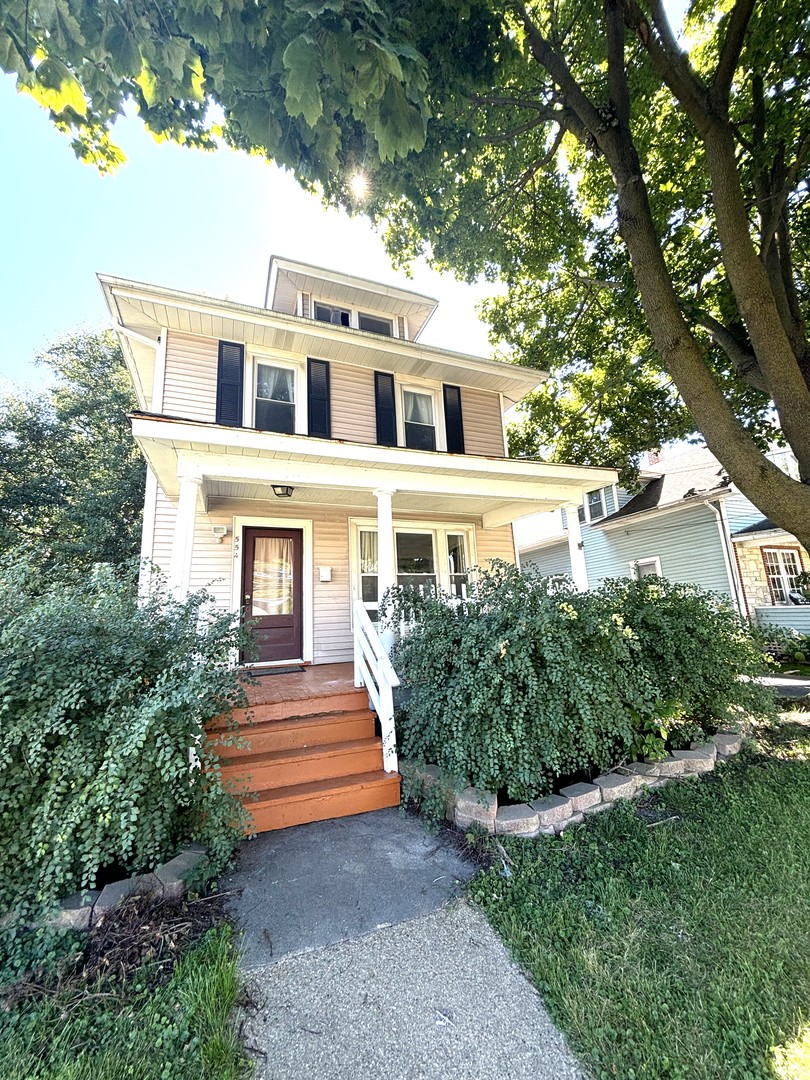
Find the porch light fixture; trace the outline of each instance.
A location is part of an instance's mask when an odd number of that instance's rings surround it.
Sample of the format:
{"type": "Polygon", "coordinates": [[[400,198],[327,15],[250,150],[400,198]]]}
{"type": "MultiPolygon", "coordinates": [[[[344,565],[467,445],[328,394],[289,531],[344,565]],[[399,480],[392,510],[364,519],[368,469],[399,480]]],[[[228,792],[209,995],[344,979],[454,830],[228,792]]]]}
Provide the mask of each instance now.
{"type": "Polygon", "coordinates": [[[294,489],[292,486],[276,484],[272,484],[272,488],[276,497],[283,498],[289,498],[293,495],[294,489]]]}
{"type": "Polygon", "coordinates": [[[225,525],[212,525],[211,531],[216,543],[222,543],[224,538],[228,532],[228,527],[225,525]]]}

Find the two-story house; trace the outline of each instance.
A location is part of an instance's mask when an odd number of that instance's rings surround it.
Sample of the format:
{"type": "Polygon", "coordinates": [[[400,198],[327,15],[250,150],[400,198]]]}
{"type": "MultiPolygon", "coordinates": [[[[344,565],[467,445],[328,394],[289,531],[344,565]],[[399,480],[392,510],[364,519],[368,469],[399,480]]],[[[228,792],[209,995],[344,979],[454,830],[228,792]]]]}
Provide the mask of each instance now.
{"type": "MultiPolygon", "coordinates": [[[[148,463],[142,555],[165,572],[177,596],[205,586],[224,610],[243,611],[256,631],[259,652],[251,661],[256,672],[302,665],[294,696],[301,700],[329,674],[367,683],[368,670],[356,655],[359,625],[366,611],[374,618],[381,593],[397,583],[425,584],[461,594],[471,568],[495,558],[517,561],[512,523],[526,514],[579,504],[584,492],[616,481],[615,471],[507,458],[503,413],[540,382],[542,372],[424,345],[418,340],[437,303],[404,289],[273,257],[263,308],[105,276],[100,280],[137,394],[138,410],[131,417],[133,434],[148,463]]],[[[262,679],[276,698],[288,674],[262,679]]]]}

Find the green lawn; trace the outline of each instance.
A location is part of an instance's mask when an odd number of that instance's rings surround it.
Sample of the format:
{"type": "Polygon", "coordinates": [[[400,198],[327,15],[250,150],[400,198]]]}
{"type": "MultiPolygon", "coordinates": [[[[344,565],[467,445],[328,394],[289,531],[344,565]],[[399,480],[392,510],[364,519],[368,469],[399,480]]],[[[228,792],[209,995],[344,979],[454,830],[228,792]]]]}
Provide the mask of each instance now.
{"type": "Polygon", "coordinates": [[[0,1077],[6,1080],[204,1080],[236,1080],[247,1075],[245,1057],[228,1018],[240,992],[230,928],[225,925],[209,932],[202,942],[191,948],[176,965],[169,983],[156,989],[146,967],[132,977],[126,991],[103,985],[80,992],[74,987],[55,996],[30,1000],[0,1019],[0,1077]]]}
{"type": "Polygon", "coordinates": [[[572,1047],[599,1077],[707,1080],[810,1080],[810,713],[787,715],[780,726],[758,732],[758,747],[704,778],[669,785],[653,798],[644,818],[631,806],[601,814],[555,838],[504,843],[513,865],[501,861],[472,882],[471,892],[537,985],[572,1047]]]}

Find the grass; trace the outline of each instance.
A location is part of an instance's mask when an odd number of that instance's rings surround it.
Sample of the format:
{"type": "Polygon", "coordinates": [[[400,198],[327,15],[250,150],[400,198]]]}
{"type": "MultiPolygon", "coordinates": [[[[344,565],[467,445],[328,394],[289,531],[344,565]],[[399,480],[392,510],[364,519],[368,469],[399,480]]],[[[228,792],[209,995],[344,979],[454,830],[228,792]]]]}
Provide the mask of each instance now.
{"type": "Polygon", "coordinates": [[[674,1080],[810,1080],[810,713],[795,713],[758,732],[758,745],[706,777],[670,785],[651,798],[640,814],[632,805],[597,815],[558,838],[504,842],[508,856],[476,879],[470,889],[512,951],[533,977],[556,1021],[568,1035],[572,1046],[599,1078],[674,1080]]]}
{"type": "Polygon", "coordinates": [[[228,1018],[240,992],[231,931],[228,925],[212,930],[177,962],[167,985],[155,987],[146,965],[133,975],[124,994],[102,983],[79,994],[65,992],[20,1005],[0,1020],[0,1076],[5,1080],[198,1080],[236,1080],[247,1075],[246,1058],[228,1018]]]}

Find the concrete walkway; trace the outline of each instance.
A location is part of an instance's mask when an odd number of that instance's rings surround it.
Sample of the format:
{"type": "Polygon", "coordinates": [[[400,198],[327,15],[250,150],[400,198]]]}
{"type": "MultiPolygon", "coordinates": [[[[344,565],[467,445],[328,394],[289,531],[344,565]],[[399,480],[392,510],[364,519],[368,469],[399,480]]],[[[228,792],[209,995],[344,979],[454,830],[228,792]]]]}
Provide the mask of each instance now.
{"type": "Polygon", "coordinates": [[[805,700],[810,699],[810,679],[799,676],[781,675],[783,676],[766,676],[761,679],[762,683],[773,688],[776,698],[781,701],[796,700],[805,700]]]}
{"type": "Polygon", "coordinates": [[[585,1075],[551,1022],[538,994],[510,958],[482,915],[460,896],[461,884],[475,870],[444,840],[426,835],[419,820],[386,810],[262,835],[244,846],[236,872],[221,882],[231,893],[231,911],[243,931],[243,963],[250,1002],[242,1016],[243,1036],[257,1059],[256,1080],[357,1080],[527,1080],[584,1080],[585,1075]]]}

